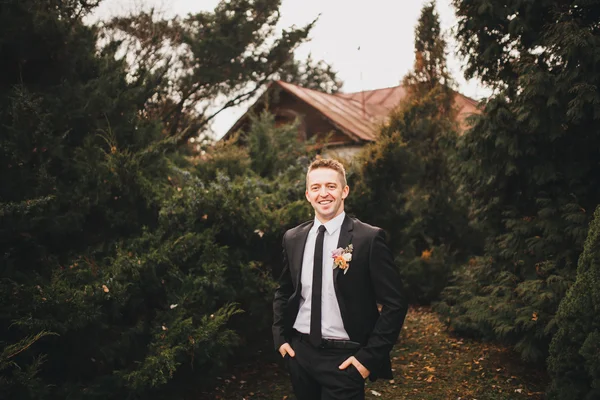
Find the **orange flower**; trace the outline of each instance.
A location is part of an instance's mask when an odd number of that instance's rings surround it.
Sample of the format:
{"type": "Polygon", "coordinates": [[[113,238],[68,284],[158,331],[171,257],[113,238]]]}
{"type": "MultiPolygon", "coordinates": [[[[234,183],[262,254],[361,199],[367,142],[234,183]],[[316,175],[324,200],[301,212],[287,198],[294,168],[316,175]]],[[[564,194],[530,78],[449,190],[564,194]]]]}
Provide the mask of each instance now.
{"type": "Polygon", "coordinates": [[[334,264],[339,268],[343,270],[344,270],[348,267],[347,262],[342,254],[334,258],[334,264]]]}
{"type": "Polygon", "coordinates": [[[346,273],[349,267],[349,262],[352,261],[352,255],[353,247],[350,243],[345,249],[341,248],[336,249],[332,252],[333,264],[333,269],[338,268],[344,271],[344,275],[346,273]]]}

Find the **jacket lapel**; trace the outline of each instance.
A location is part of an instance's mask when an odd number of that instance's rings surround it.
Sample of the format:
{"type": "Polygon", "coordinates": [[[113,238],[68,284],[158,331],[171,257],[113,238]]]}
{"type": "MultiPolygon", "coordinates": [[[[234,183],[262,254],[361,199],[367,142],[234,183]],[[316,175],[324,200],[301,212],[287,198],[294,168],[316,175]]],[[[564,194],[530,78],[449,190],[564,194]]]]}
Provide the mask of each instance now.
{"type": "MultiPolygon", "coordinates": [[[[352,233],[353,229],[353,222],[351,218],[346,215],[340,229],[340,234],[338,242],[338,248],[344,249],[351,243],[353,235],[352,233]]],[[[342,317],[343,320],[346,321],[346,311],[343,297],[339,288],[339,281],[340,275],[343,275],[343,271],[339,268],[335,268],[333,274],[333,280],[336,296],[342,317]]],[[[352,262],[351,260],[349,269],[351,268],[352,262]]]]}
{"type": "Polygon", "coordinates": [[[290,265],[294,274],[295,272],[296,282],[296,292],[300,292],[301,282],[301,275],[303,260],[303,256],[308,234],[314,223],[311,223],[299,230],[297,234],[294,239],[293,247],[294,251],[292,260],[290,265]]]}

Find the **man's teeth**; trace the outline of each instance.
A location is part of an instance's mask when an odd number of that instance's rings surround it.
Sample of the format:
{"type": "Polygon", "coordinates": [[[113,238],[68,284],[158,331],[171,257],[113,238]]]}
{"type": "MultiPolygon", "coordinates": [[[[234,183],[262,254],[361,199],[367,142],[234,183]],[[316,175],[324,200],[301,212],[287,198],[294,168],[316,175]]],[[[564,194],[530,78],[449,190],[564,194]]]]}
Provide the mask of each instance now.
{"type": "Polygon", "coordinates": [[[322,201],[318,203],[322,205],[328,204],[332,202],[333,201],[330,200],[326,201],[322,201]]]}

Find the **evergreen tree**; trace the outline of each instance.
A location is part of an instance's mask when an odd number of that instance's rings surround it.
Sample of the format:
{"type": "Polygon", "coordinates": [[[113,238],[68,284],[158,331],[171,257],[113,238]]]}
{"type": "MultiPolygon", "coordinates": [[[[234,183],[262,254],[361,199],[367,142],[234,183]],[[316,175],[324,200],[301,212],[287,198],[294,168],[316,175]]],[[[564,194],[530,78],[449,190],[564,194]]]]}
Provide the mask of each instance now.
{"type": "MultiPolygon", "coordinates": [[[[185,390],[212,377],[224,366],[237,344],[251,342],[268,323],[271,294],[268,257],[261,253],[263,242],[278,242],[288,215],[298,216],[304,211],[295,202],[288,208],[289,196],[298,192],[297,178],[272,182],[246,176],[235,179],[218,172],[207,181],[173,165],[170,155],[176,142],[187,135],[183,126],[171,137],[171,128],[183,120],[163,118],[154,106],[169,96],[169,83],[160,67],[130,69],[126,59],[118,59],[119,43],[108,42],[98,48],[99,28],[84,25],[81,20],[98,3],[82,0],[41,2],[32,0],[0,1],[1,38],[0,59],[0,229],[2,260],[0,275],[0,391],[4,397],[19,399],[94,399],[181,398],[185,390]],[[283,190],[281,194],[271,195],[270,187],[283,190]]],[[[203,31],[200,55],[219,44],[233,22],[244,26],[241,36],[249,35],[262,44],[265,24],[244,24],[237,13],[253,19],[277,2],[229,2],[220,4],[217,15],[201,14],[209,26],[203,31]]],[[[220,78],[236,86],[244,83],[223,78],[221,66],[206,58],[202,71],[203,93],[223,94],[220,78]]],[[[270,56],[273,66],[282,64],[303,35],[294,30],[270,56]]],[[[302,170],[304,163],[296,161],[296,171],[287,168],[286,177],[302,170]]],[[[252,70],[245,71],[246,82],[253,78],[252,70]]]]}
{"type": "Polygon", "coordinates": [[[448,289],[439,310],[449,317],[455,329],[513,343],[524,359],[544,361],[556,324],[555,315],[559,303],[574,278],[577,259],[582,250],[592,209],[600,202],[600,177],[598,124],[600,93],[596,90],[600,79],[594,60],[599,55],[600,33],[597,29],[600,3],[571,1],[558,4],[551,1],[528,2],[518,1],[500,2],[456,0],[459,38],[462,52],[467,58],[467,76],[480,78],[498,91],[485,105],[485,113],[475,120],[473,128],[459,140],[459,151],[457,180],[465,197],[471,199],[471,209],[474,223],[487,234],[486,255],[472,260],[456,278],[456,285],[448,289]]]}
{"type": "Polygon", "coordinates": [[[451,89],[452,81],[447,71],[445,55],[445,42],[441,34],[439,20],[433,2],[424,6],[415,33],[415,67],[403,80],[404,86],[409,93],[408,97],[390,117],[389,122],[381,129],[377,142],[370,146],[360,158],[356,190],[361,194],[352,209],[368,221],[382,226],[391,234],[393,246],[397,253],[397,263],[400,267],[406,290],[413,302],[428,303],[437,297],[446,284],[456,257],[464,256],[466,242],[471,246],[465,210],[456,199],[455,190],[451,179],[449,159],[452,153],[457,130],[456,113],[453,107],[455,92],[451,89]]]}
{"type": "Polygon", "coordinates": [[[598,356],[600,352],[600,316],[597,311],[600,307],[600,207],[597,207],[582,254],[579,260],[576,280],[560,304],[556,318],[558,330],[552,339],[548,364],[553,381],[549,389],[548,398],[552,400],[575,399],[590,400],[600,398],[600,360],[598,356]]]}
{"type": "Polygon", "coordinates": [[[421,11],[421,15],[415,28],[415,59],[413,70],[404,77],[403,83],[409,90],[416,91],[420,94],[424,94],[432,90],[444,88],[449,94],[453,83],[447,69],[446,60],[446,42],[443,36],[440,25],[439,17],[435,9],[435,3],[432,1],[424,6],[421,11]]]}
{"type": "Polygon", "coordinates": [[[125,363],[128,352],[119,352],[133,336],[127,336],[110,346],[121,331],[116,326],[129,315],[115,305],[119,291],[113,283],[114,271],[106,265],[122,241],[140,234],[144,226],[151,228],[157,224],[156,214],[167,188],[164,179],[169,167],[163,151],[170,145],[161,140],[161,126],[154,121],[140,118],[138,106],[145,98],[143,79],[127,83],[123,62],[116,61],[110,49],[97,55],[95,30],[82,25],[80,17],[92,8],[86,1],[60,2],[8,1],[0,5],[3,31],[0,121],[3,130],[0,141],[0,207],[2,253],[0,342],[7,348],[20,342],[22,351],[14,352],[4,373],[14,384],[2,391],[10,398],[65,398],[71,390],[80,391],[87,387],[92,376],[110,374],[125,363]],[[22,376],[21,370],[39,370],[40,383],[34,388],[25,381],[9,378],[22,376]],[[48,331],[57,335],[42,337],[48,331]]]}
{"type": "Polygon", "coordinates": [[[278,32],[280,0],[232,0],[219,2],[213,12],[203,12],[167,19],[159,17],[152,11],[125,17],[118,17],[106,23],[103,34],[112,39],[109,43],[120,43],[119,47],[132,63],[131,71],[151,72],[158,88],[144,107],[163,122],[169,135],[178,136],[181,142],[203,135],[210,122],[224,110],[253,99],[268,82],[281,77],[315,87],[322,87],[334,92],[341,85],[333,70],[323,62],[294,60],[293,50],[306,39],[316,20],[300,28],[293,27],[278,32]]]}

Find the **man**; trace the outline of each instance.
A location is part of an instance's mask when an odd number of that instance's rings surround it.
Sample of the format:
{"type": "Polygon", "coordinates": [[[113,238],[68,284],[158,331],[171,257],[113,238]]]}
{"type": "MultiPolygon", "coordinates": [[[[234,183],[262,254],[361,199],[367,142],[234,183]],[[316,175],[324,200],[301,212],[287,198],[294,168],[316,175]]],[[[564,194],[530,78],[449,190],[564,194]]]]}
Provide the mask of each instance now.
{"type": "Polygon", "coordinates": [[[306,178],[306,197],[314,209],[315,218],[286,232],[283,239],[283,268],[274,299],[274,317],[273,332],[275,347],[284,359],[290,374],[297,400],[321,400],[364,399],[364,379],[392,378],[389,354],[399,335],[407,310],[407,303],[401,291],[401,282],[382,230],[344,215],[344,203],[349,193],[343,165],[335,160],[319,159],[310,164],[306,178]],[[378,304],[383,306],[378,312],[378,304]]]}

